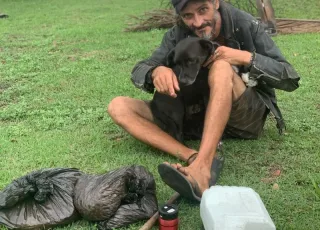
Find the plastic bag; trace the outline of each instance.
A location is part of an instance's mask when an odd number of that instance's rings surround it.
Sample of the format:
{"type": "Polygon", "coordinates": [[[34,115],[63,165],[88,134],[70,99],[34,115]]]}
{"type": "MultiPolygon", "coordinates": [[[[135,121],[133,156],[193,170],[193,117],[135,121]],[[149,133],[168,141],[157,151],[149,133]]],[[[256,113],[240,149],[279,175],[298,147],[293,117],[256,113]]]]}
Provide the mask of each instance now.
{"type": "Polygon", "coordinates": [[[92,221],[99,221],[98,225],[99,229],[109,229],[122,227],[140,220],[147,219],[151,217],[156,212],[158,207],[155,193],[156,191],[155,182],[153,176],[143,166],[127,166],[102,175],[85,175],[80,178],[76,185],[74,203],[79,213],[86,219],[92,221]]]}
{"type": "Polygon", "coordinates": [[[83,173],[76,169],[58,168],[53,169],[44,169],[32,172],[27,175],[15,180],[2,191],[0,191],[0,225],[3,224],[9,228],[30,229],[38,229],[49,228],[60,225],[68,224],[80,218],[73,204],[74,188],[78,179],[83,173]]]}

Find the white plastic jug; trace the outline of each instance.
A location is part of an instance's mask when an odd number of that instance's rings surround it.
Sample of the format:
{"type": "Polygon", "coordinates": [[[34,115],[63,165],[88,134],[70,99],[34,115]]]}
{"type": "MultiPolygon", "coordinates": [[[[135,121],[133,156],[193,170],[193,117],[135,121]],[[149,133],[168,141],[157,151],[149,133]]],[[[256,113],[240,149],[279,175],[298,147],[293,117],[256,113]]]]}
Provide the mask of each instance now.
{"type": "Polygon", "coordinates": [[[200,214],[205,230],[275,230],[276,228],[267,211],[260,197],[253,189],[246,187],[224,186],[212,186],[203,193],[200,205],[200,214]]]}

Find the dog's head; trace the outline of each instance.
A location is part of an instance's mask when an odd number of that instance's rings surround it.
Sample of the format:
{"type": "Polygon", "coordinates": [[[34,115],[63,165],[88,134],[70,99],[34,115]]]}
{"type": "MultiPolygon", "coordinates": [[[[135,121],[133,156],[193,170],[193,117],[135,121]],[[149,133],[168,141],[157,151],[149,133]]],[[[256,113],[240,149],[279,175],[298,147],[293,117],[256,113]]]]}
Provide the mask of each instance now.
{"type": "Polygon", "coordinates": [[[199,72],[203,64],[219,45],[216,43],[206,39],[193,37],[189,37],[184,39],[177,44],[175,48],[170,51],[167,57],[167,65],[172,68],[178,79],[179,83],[183,86],[190,85],[194,83],[199,72]]]}

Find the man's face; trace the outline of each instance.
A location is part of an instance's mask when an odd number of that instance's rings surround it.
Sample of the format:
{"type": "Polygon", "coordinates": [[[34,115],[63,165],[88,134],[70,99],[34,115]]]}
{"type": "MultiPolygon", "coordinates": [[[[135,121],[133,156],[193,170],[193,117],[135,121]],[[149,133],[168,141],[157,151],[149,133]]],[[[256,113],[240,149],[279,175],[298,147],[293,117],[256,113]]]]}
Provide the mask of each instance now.
{"type": "Polygon", "coordinates": [[[183,9],[180,14],[185,25],[189,27],[198,37],[207,38],[215,38],[218,34],[216,26],[217,20],[220,20],[219,12],[217,10],[219,7],[219,2],[220,1],[216,0],[214,4],[211,0],[205,1],[192,2],[188,3],[183,9]]]}

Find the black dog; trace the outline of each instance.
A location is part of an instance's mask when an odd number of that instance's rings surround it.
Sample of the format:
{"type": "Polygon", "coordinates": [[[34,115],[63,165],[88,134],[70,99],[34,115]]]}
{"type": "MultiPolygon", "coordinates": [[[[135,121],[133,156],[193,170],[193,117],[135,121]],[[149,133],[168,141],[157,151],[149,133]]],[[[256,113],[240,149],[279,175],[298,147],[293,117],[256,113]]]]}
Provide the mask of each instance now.
{"type": "Polygon", "coordinates": [[[189,133],[198,133],[187,139],[200,138],[202,131],[205,112],[205,108],[207,103],[204,98],[208,98],[209,89],[204,82],[207,81],[208,69],[203,67],[201,67],[219,45],[206,39],[190,37],[179,42],[174,49],[170,51],[167,57],[167,66],[172,68],[177,77],[180,88],[180,92],[177,92],[177,97],[175,98],[156,92],[151,103],[151,108],[156,124],[163,130],[168,133],[180,142],[183,142],[186,130],[189,129],[189,133]],[[186,127],[186,120],[190,120],[194,123],[194,119],[200,122],[192,125],[195,127],[186,127]],[[191,113],[193,117],[189,117],[191,113]],[[197,104],[196,107],[192,105],[197,104]],[[195,131],[192,129],[198,129],[195,131]],[[201,75],[201,77],[196,77],[201,75]]]}
{"type": "MultiPolygon", "coordinates": [[[[167,65],[172,68],[176,75],[178,79],[180,86],[185,86],[190,85],[194,83],[203,64],[210,56],[220,45],[218,43],[205,39],[194,37],[189,37],[179,42],[175,48],[170,51],[167,57],[167,65]]],[[[249,74],[243,66],[233,66],[232,67],[236,73],[240,76],[245,84],[249,87],[253,87],[257,85],[257,82],[254,80],[249,78],[249,74]]]]}
{"type": "Polygon", "coordinates": [[[176,75],[180,86],[187,86],[192,84],[195,82],[196,78],[204,63],[206,61],[219,45],[218,43],[205,39],[194,37],[188,37],[178,43],[176,47],[170,51],[167,57],[167,65],[172,68],[176,75]]]}

